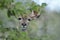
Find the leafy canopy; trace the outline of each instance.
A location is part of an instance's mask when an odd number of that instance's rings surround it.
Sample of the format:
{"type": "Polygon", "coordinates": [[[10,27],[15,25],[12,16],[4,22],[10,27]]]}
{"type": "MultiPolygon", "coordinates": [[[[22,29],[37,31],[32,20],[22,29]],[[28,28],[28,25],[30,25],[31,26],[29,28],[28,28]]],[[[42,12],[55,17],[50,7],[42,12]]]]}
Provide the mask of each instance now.
{"type": "Polygon", "coordinates": [[[41,8],[44,8],[47,5],[46,3],[42,3],[42,5],[39,5],[34,2],[33,0],[31,3],[26,2],[26,3],[23,4],[22,2],[16,2],[16,3],[14,3],[14,0],[0,0],[0,8],[7,8],[8,10],[7,10],[7,14],[9,18],[11,16],[14,15],[15,17],[16,15],[23,15],[26,14],[26,15],[28,14],[31,13],[32,9],[33,11],[40,12],[41,8]],[[14,4],[13,3],[14,3],[14,4]]]}

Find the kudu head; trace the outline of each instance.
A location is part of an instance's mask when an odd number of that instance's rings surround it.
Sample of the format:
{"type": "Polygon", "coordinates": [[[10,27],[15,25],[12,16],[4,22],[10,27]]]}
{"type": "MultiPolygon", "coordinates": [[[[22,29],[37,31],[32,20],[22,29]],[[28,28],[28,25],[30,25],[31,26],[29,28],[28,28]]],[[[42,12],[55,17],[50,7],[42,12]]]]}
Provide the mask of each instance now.
{"type": "Polygon", "coordinates": [[[32,13],[28,15],[24,16],[20,16],[18,17],[19,23],[19,24],[22,28],[22,29],[24,32],[29,24],[29,22],[40,17],[40,13],[39,15],[38,12],[32,11],[32,13]]]}

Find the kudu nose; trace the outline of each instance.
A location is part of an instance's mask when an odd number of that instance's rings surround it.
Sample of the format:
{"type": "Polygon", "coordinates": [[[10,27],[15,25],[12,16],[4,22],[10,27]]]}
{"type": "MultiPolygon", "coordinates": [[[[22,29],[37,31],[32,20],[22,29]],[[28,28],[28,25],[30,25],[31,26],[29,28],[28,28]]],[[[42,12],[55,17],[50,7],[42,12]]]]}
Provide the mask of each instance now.
{"type": "Polygon", "coordinates": [[[23,25],[22,31],[25,31],[26,30],[26,26],[27,24],[26,23],[22,23],[22,27],[23,25]]]}
{"type": "Polygon", "coordinates": [[[22,23],[22,26],[26,26],[26,23],[22,23]]]}

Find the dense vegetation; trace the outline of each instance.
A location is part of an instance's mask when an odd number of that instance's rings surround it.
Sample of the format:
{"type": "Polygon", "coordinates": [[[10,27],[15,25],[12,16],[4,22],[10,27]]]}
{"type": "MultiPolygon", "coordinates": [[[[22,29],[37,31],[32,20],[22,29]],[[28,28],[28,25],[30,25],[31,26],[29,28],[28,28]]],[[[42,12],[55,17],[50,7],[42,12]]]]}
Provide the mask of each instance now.
{"type": "MultiPolygon", "coordinates": [[[[2,9],[5,14],[6,17],[7,16],[6,22],[7,21],[9,21],[7,19],[9,18],[11,21],[11,16],[14,16],[17,20],[17,16],[20,15],[26,15],[32,12],[32,10],[38,12],[40,12],[41,8],[45,8],[43,7],[46,6],[46,3],[43,3],[41,6],[37,4],[33,1],[31,0],[30,4],[29,1],[25,0],[27,1],[23,3],[22,1],[18,2],[15,2],[15,0],[0,0],[0,10],[2,11],[2,9]],[[6,9],[6,13],[4,12],[6,9]]],[[[1,19],[0,22],[0,33],[2,34],[0,38],[2,38],[4,40],[4,39],[9,40],[37,40],[39,38],[33,38],[33,39],[29,37],[28,30],[27,32],[23,32],[19,30],[17,30],[14,26],[14,28],[3,26],[3,23],[1,19]]],[[[4,15],[3,12],[2,14],[0,13],[2,15],[4,15]]]]}
{"type": "MultiPolygon", "coordinates": [[[[59,18],[60,17],[60,14],[56,14],[56,11],[55,14],[53,14],[54,12],[51,12],[52,14],[49,14],[50,15],[46,14],[46,10],[45,9],[46,6],[48,5],[46,3],[42,3],[42,5],[39,5],[35,3],[34,1],[31,0],[25,0],[23,1],[23,0],[17,1],[17,0],[0,0],[0,40],[55,40],[56,39],[56,40],[59,39],[57,38],[58,36],[54,34],[49,34],[50,31],[47,29],[47,24],[49,28],[49,24],[52,27],[51,25],[53,25],[53,28],[55,28],[56,26],[58,26],[57,28],[58,29],[60,25],[59,25],[59,21],[60,19],[59,18]],[[21,31],[21,30],[16,29],[16,26],[18,25],[19,21],[17,20],[17,18],[19,15],[23,15],[24,16],[27,15],[32,12],[32,10],[40,14],[42,14],[42,16],[41,16],[42,18],[39,19],[36,24],[36,20],[34,20],[30,22],[29,28],[27,29],[27,31],[21,31]],[[40,33],[38,34],[38,30],[40,32],[42,30],[43,33],[40,33]],[[41,29],[39,29],[40,26],[42,25],[42,28],[41,29]],[[37,28],[37,25],[38,25],[38,28],[37,28]],[[46,19],[48,17],[48,19],[46,19]],[[39,22],[41,22],[40,24],[39,22]],[[32,23],[33,25],[31,25],[32,23]],[[47,30],[49,31],[47,32],[47,30]],[[54,16],[54,15],[56,15],[54,16]],[[49,17],[49,16],[51,16],[49,17]],[[32,26],[34,26],[32,27],[32,26]],[[40,35],[42,35],[40,36],[40,35]],[[45,13],[45,14],[44,13],[45,13]],[[48,16],[47,15],[48,15],[48,16]],[[47,16],[47,17],[46,16],[47,16]],[[38,23],[39,23],[39,24],[38,23]],[[56,23],[56,24],[55,24],[56,23]],[[43,24],[43,25],[42,24],[43,24]],[[37,33],[37,34],[36,33],[37,33]],[[56,37],[55,37],[56,36],[56,37]]],[[[60,31],[58,30],[58,32],[56,31],[57,33],[60,31]]],[[[48,13],[48,12],[47,13],[48,13]]],[[[58,35],[59,35],[59,34],[58,35]]]]}

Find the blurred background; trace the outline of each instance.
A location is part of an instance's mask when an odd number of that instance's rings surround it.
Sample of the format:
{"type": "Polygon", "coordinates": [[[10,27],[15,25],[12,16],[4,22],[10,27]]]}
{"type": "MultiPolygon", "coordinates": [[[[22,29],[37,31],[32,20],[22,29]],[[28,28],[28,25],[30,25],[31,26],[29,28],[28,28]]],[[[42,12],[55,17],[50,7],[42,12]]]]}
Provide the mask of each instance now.
{"type": "Polygon", "coordinates": [[[59,5],[60,1],[60,0],[0,0],[0,40],[60,40],[60,3],[59,5]],[[20,28],[19,30],[15,28],[17,27],[19,22],[17,18],[18,15],[22,15],[26,14],[26,15],[32,12],[30,11],[33,10],[38,12],[42,15],[36,20],[34,20],[30,21],[29,25],[28,26],[27,31],[21,31],[21,30],[20,28]]]}

